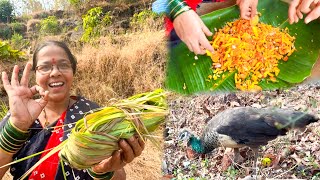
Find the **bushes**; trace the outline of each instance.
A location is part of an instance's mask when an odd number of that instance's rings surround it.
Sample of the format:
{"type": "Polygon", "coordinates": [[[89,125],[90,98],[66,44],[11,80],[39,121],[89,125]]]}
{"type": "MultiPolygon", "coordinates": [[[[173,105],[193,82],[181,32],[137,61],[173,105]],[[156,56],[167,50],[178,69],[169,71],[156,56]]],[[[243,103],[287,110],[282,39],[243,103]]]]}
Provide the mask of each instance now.
{"type": "Polygon", "coordinates": [[[59,33],[60,31],[59,23],[56,17],[54,16],[49,16],[49,17],[42,20],[41,19],[40,26],[40,33],[43,34],[50,34],[55,35],[59,33]]]}
{"type": "Polygon", "coordinates": [[[157,16],[157,14],[150,10],[144,10],[138,13],[135,13],[131,20],[131,24],[144,24],[142,23],[146,22],[147,19],[151,19],[154,20],[157,16]]]}
{"type": "Polygon", "coordinates": [[[1,25],[0,28],[0,38],[3,39],[10,39],[11,35],[12,35],[11,28],[10,27],[5,25],[1,25]]]}
{"type": "Polygon", "coordinates": [[[0,98],[0,120],[2,120],[7,113],[8,111],[8,107],[0,98]]]}
{"type": "Polygon", "coordinates": [[[14,50],[8,43],[1,41],[0,42],[0,60],[5,61],[15,61],[21,59],[23,59],[24,53],[18,50],[14,50]]]}
{"type": "Polygon", "coordinates": [[[83,20],[83,28],[84,32],[81,38],[81,41],[85,42],[89,42],[91,38],[98,37],[100,34],[101,28],[110,24],[111,24],[111,18],[109,12],[104,14],[101,7],[91,8],[82,18],[83,20]]]}
{"type": "Polygon", "coordinates": [[[144,10],[138,13],[135,13],[131,19],[130,25],[134,28],[139,29],[143,28],[154,29],[162,28],[163,22],[161,14],[160,16],[150,10],[144,10]],[[160,21],[158,20],[161,19],[160,21]]]}
{"type": "Polygon", "coordinates": [[[23,38],[23,36],[17,33],[14,33],[11,38],[10,41],[11,46],[15,49],[19,49],[20,50],[28,46],[29,45],[29,41],[23,38]]]}
{"type": "Polygon", "coordinates": [[[13,36],[11,35],[15,33],[21,34],[25,34],[26,30],[26,26],[22,23],[14,22],[16,23],[6,24],[0,24],[0,38],[3,39],[9,39],[13,36]]]}
{"type": "Polygon", "coordinates": [[[10,26],[12,30],[13,33],[25,34],[26,30],[26,25],[24,23],[14,22],[15,23],[11,23],[10,26]]]}

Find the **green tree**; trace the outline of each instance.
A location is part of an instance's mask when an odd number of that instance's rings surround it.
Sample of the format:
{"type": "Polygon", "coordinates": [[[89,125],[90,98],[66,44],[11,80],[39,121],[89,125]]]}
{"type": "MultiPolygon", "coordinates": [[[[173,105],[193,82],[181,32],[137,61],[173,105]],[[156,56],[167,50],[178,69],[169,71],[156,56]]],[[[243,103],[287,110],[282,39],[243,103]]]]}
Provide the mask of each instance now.
{"type": "Polygon", "coordinates": [[[81,41],[86,42],[88,42],[93,38],[100,36],[100,32],[102,28],[112,23],[110,15],[110,12],[105,13],[103,12],[101,7],[96,7],[91,9],[82,17],[83,21],[83,28],[84,32],[81,38],[81,41]]]}
{"type": "Polygon", "coordinates": [[[10,0],[0,0],[0,22],[6,22],[4,23],[10,22],[11,18],[12,18],[12,14],[14,9],[12,4],[8,1],[10,0]]]}
{"type": "Polygon", "coordinates": [[[43,34],[52,34],[54,35],[59,33],[60,31],[59,23],[56,17],[54,16],[49,16],[49,17],[42,20],[41,19],[40,26],[40,33],[43,34]]]}

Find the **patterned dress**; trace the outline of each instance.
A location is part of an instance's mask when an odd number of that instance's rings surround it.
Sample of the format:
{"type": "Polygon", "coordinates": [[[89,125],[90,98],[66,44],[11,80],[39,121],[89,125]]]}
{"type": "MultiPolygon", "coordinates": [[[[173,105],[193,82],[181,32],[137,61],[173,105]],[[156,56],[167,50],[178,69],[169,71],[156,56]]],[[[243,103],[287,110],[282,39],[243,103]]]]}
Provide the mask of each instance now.
{"type": "MultiPolygon", "coordinates": [[[[14,160],[20,159],[35,153],[40,152],[44,150],[53,132],[53,128],[50,128],[57,124],[58,120],[47,128],[43,129],[41,125],[39,120],[37,119],[34,123],[30,129],[31,131],[31,135],[28,141],[24,145],[13,157],[14,160]]],[[[66,111],[66,115],[63,123],[68,126],[64,126],[63,131],[63,137],[59,138],[60,143],[61,142],[67,139],[70,135],[71,130],[74,126],[75,122],[83,117],[85,113],[90,111],[99,107],[96,103],[90,101],[82,97],[72,97],[73,99],[76,98],[76,102],[66,111]]],[[[11,165],[10,171],[14,179],[18,179],[36,163],[40,160],[41,155],[37,156],[18,163],[11,165]]],[[[92,179],[85,170],[80,170],[72,169],[71,167],[64,163],[64,167],[65,173],[66,178],[71,180],[85,180],[92,179]]],[[[39,173],[39,179],[44,179],[48,180],[52,179],[63,180],[64,178],[60,162],[56,170],[55,178],[49,177],[45,177],[47,172],[55,170],[48,168],[41,172],[33,171],[33,173],[39,173]]],[[[0,123],[0,128],[2,131],[2,128],[8,120],[10,116],[9,112],[0,123]]]]}

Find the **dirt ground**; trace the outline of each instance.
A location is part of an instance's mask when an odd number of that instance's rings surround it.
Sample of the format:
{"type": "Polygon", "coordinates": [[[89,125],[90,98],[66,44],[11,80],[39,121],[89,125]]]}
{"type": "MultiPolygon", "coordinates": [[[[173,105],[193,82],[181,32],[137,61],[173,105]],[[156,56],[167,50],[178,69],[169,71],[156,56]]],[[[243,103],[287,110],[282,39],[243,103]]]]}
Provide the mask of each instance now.
{"type": "MultiPolygon", "coordinates": [[[[126,166],[125,165],[125,170],[127,174],[127,180],[157,180],[161,179],[162,176],[161,171],[161,162],[163,154],[163,150],[160,150],[155,147],[149,140],[146,145],[145,149],[142,155],[134,160],[134,161],[126,166]]],[[[160,143],[161,141],[161,145],[163,145],[163,136],[162,129],[158,131],[157,132],[156,134],[159,138],[160,143]]]]}

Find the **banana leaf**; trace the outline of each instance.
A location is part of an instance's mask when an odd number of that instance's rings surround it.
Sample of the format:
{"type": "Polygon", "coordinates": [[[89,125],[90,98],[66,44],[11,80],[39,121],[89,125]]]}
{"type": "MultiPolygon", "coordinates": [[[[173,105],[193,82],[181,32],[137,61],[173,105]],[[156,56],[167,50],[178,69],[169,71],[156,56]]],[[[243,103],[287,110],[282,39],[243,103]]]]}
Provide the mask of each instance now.
{"type": "MultiPolygon", "coordinates": [[[[319,21],[313,21],[305,25],[302,19],[297,24],[290,25],[288,21],[288,4],[279,0],[259,0],[258,10],[261,14],[260,18],[260,22],[272,25],[276,27],[285,28],[289,28],[289,34],[296,37],[295,46],[297,50],[289,58],[286,62],[281,60],[278,65],[280,72],[277,78],[277,82],[272,82],[267,79],[263,79],[259,84],[263,90],[266,90],[289,87],[297,83],[300,83],[310,76],[312,68],[318,58],[320,50],[320,25],[319,21]]],[[[193,94],[207,91],[218,92],[225,92],[236,91],[234,79],[235,72],[225,72],[225,78],[216,79],[216,81],[208,80],[208,75],[213,74],[211,66],[213,65],[210,57],[203,55],[198,55],[195,59],[195,54],[189,51],[186,45],[182,42],[171,48],[169,54],[169,58],[165,85],[167,89],[183,94],[193,94]]],[[[203,16],[201,18],[210,30],[214,33],[214,29],[222,28],[227,22],[232,22],[240,17],[240,12],[238,6],[235,5],[228,8],[217,10],[203,16]]],[[[212,36],[207,38],[211,40],[212,36]]]]}

